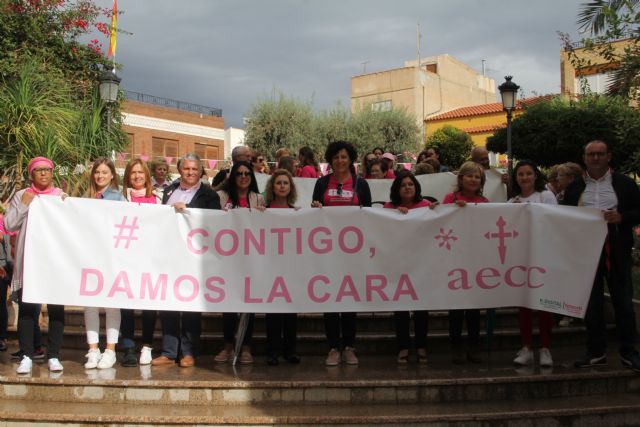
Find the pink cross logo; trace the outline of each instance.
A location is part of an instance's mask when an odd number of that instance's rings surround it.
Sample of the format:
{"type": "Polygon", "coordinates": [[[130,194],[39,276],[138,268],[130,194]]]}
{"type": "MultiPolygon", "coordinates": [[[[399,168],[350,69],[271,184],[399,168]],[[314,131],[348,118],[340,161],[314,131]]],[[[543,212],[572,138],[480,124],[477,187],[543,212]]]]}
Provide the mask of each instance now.
{"type": "Polygon", "coordinates": [[[500,256],[501,264],[505,264],[506,252],[507,249],[505,241],[506,238],[515,238],[520,234],[515,230],[507,232],[505,229],[506,222],[501,215],[496,223],[498,227],[498,232],[486,232],[484,236],[489,240],[495,238],[499,240],[498,251],[500,256]]]}

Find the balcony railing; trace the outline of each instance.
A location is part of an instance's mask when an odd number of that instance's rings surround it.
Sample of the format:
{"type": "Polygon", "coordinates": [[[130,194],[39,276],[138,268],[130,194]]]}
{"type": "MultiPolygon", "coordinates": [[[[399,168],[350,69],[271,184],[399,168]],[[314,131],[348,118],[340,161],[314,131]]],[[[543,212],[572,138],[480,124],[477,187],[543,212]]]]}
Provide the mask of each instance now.
{"type": "Polygon", "coordinates": [[[123,90],[125,98],[131,100],[180,110],[218,117],[222,117],[222,109],[204,106],[200,105],[151,95],[131,91],[123,90]]]}

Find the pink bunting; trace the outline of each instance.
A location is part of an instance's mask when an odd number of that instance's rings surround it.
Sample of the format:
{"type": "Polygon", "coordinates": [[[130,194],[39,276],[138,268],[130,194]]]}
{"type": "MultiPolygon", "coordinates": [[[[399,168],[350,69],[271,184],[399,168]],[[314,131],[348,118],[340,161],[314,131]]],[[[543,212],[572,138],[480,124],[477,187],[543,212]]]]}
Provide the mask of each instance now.
{"type": "Polygon", "coordinates": [[[411,163],[402,163],[403,167],[407,170],[411,170],[411,163]]]}
{"type": "Polygon", "coordinates": [[[117,153],[117,156],[118,160],[123,161],[125,161],[125,154],[123,153],[117,153]]]}
{"type": "Polygon", "coordinates": [[[141,154],[139,158],[143,161],[145,162],[149,160],[149,156],[144,154],[141,154]]]}
{"type": "Polygon", "coordinates": [[[214,170],[217,164],[218,160],[213,159],[209,159],[208,162],[209,168],[214,170]]]}
{"type": "Polygon", "coordinates": [[[167,156],[163,158],[165,159],[165,161],[169,164],[171,164],[173,159],[173,157],[167,156]]]}

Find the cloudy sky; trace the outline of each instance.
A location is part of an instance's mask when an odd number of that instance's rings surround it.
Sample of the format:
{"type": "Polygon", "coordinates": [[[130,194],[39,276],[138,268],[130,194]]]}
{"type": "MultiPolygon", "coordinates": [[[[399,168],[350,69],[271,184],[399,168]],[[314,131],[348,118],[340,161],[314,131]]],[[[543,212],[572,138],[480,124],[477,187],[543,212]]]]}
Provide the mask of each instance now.
{"type": "MultiPolygon", "coordinates": [[[[243,127],[242,119],[257,98],[279,91],[303,101],[312,101],[316,109],[330,109],[337,101],[349,106],[351,77],[362,73],[365,65],[368,72],[400,67],[405,60],[416,58],[416,25],[420,23],[422,35],[422,57],[447,53],[458,58],[480,72],[484,58],[487,74],[500,84],[509,73],[522,88],[526,96],[558,92],[560,87],[559,62],[560,43],[556,31],[567,32],[577,39],[576,17],[583,0],[240,0],[118,0],[119,9],[124,12],[119,18],[118,26],[132,35],[118,35],[117,60],[124,68],[119,72],[124,89],[223,109],[226,127],[243,127]]],[[[97,4],[110,8],[112,0],[96,0],[97,4]]],[[[102,36],[106,48],[109,42],[102,36]]]]}

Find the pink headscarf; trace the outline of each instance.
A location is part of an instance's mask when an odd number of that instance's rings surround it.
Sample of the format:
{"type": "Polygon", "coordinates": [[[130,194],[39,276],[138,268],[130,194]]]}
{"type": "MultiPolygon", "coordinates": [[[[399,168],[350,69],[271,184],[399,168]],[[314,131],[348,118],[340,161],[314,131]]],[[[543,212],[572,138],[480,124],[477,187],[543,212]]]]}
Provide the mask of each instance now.
{"type": "MultiPolygon", "coordinates": [[[[49,159],[45,157],[35,157],[30,161],[28,165],[28,171],[30,176],[35,168],[42,167],[47,167],[54,170],[54,163],[49,159]]],[[[32,183],[31,187],[26,190],[32,192],[36,194],[53,195],[57,195],[63,192],[61,189],[55,187],[52,182],[48,188],[44,190],[40,190],[32,183]]]]}

